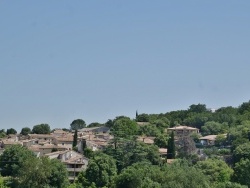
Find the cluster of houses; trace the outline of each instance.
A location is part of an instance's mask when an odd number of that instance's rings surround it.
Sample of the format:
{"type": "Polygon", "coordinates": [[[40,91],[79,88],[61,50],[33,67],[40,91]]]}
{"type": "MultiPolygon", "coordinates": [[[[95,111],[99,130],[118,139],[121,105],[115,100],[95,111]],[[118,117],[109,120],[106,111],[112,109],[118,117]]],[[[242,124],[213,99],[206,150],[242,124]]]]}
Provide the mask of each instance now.
{"type": "MultiPolygon", "coordinates": [[[[84,146],[94,151],[99,150],[106,146],[113,137],[110,133],[110,128],[106,127],[95,127],[91,128],[85,128],[78,130],[78,134],[77,145],[78,152],[74,151],[72,147],[73,143],[73,133],[64,131],[61,129],[56,129],[50,134],[28,134],[27,136],[19,135],[8,135],[8,137],[0,140],[0,155],[5,148],[15,144],[19,144],[26,147],[32,151],[37,157],[46,156],[52,159],[58,159],[65,164],[69,174],[69,179],[73,181],[78,174],[78,173],[87,168],[88,163],[88,159],[82,154],[84,146]]],[[[174,131],[176,137],[188,136],[193,133],[199,133],[199,130],[196,128],[185,126],[175,126],[177,127],[168,128],[167,131],[174,131]]],[[[199,138],[202,145],[213,145],[217,135],[210,135],[199,138]]],[[[138,136],[138,140],[147,144],[154,144],[155,137],[138,136]]],[[[159,152],[163,158],[167,156],[167,148],[160,148],[159,152]]],[[[142,122],[138,122],[138,126],[143,126],[142,122]]]]}
{"type": "Polygon", "coordinates": [[[72,147],[73,143],[73,133],[64,131],[62,129],[58,129],[54,130],[51,134],[28,134],[27,136],[19,135],[8,135],[8,137],[0,140],[0,154],[9,146],[18,144],[28,148],[38,157],[46,156],[52,159],[59,159],[63,163],[64,163],[68,171],[69,179],[73,181],[78,174],[80,172],[86,168],[88,164],[88,160],[83,154],[83,144],[94,151],[101,149],[108,144],[109,140],[113,138],[109,133],[109,128],[105,127],[96,127],[92,128],[86,128],[78,130],[77,149],[79,151],[74,151],[72,147]]]}

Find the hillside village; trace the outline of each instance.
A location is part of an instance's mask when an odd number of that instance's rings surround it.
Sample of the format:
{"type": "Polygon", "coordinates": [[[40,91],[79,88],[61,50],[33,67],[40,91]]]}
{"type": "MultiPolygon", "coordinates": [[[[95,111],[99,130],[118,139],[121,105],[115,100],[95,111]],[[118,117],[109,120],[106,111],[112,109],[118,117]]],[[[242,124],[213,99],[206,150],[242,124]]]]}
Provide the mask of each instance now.
{"type": "MultiPolygon", "coordinates": [[[[136,111],[136,119],[131,119],[124,116],[117,117],[113,120],[109,120],[104,124],[94,123],[87,126],[81,118],[73,121],[70,129],[55,129],[45,134],[35,134],[37,130],[41,131],[44,127],[49,130],[49,125],[45,124],[37,125],[27,132],[22,131],[28,129],[24,127],[20,134],[15,133],[14,129],[8,129],[6,133],[1,132],[0,145],[0,157],[6,156],[5,152],[16,146],[25,148],[33,153],[36,158],[40,159],[59,160],[63,165],[67,172],[68,186],[99,187],[104,187],[116,183],[116,187],[119,187],[120,179],[124,174],[126,169],[133,168],[133,165],[137,165],[150,168],[156,167],[161,169],[161,173],[167,173],[166,169],[162,169],[166,165],[167,169],[171,167],[176,172],[182,169],[189,168],[190,172],[194,170],[204,175],[204,182],[200,182],[201,185],[209,183],[211,187],[219,187],[224,184],[233,187],[243,187],[248,185],[247,178],[241,179],[235,173],[246,168],[246,164],[241,164],[241,160],[245,159],[248,160],[250,156],[250,119],[248,119],[250,112],[250,102],[245,102],[237,108],[229,107],[223,107],[214,111],[209,111],[204,104],[191,105],[188,110],[176,111],[169,112],[165,114],[138,114],[136,111]],[[115,177],[119,179],[96,180],[98,173],[108,173],[110,177],[115,177]],[[221,180],[216,179],[216,174],[225,173],[221,180]],[[102,162],[107,165],[111,165],[108,169],[101,169],[102,162]],[[190,165],[186,166],[183,164],[179,167],[181,161],[190,165]],[[98,172],[94,164],[100,168],[98,172]],[[215,166],[222,166],[216,170],[215,166]],[[150,163],[145,165],[143,161],[150,163]],[[97,172],[91,174],[93,170],[97,172]],[[113,170],[109,170],[112,166],[113,170]]],[[[149,177],[160,184],[166,184],[166,180],[160,183],[159,180],[149,177]]],[[[4,170],[4,162],[0,162],[4,170]]],[[[168,175],[165,178],[175,178],[168,175]]],[[[248,177],[247,173],[240,174],[248,177]]],[[[123,183],[121,187],[126,187],[123,183]]],[[[139,177],[143,179],[146,177],[139,177]]]]}

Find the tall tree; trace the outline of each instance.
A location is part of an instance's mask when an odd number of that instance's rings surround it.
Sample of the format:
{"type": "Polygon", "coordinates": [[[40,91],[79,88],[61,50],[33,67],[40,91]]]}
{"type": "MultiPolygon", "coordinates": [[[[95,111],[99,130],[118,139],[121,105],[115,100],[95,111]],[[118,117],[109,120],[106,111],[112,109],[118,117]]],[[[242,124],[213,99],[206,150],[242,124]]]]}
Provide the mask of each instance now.
{"type": "Polygon", "coordinates": [[[8,131],[6,133],[7,135],[12,134],[16,134],[17,132],[15,129],[11,128],[6,130],[8,131]]]}
{"type": "Polygon", "coordinates": [[[24,129],[23,127],[20,133],[20,134],[25,135],[27,135],[31,133],[31,129],[28,127],[24,127],[24,129]]]}
{"type": "Polygon", "coordinates": [[[78,137],[77,133],[77,129],[75,129],[73,140],[73,145],[72,143],[73,149],[76,145],[77,147],[77,137],[78,137]]]}
{"type": "Polygon", "coordinates": [[[175,149],[175,145],[174,132],[172,131],[170,138],[168,140],[168,147],[167,154],[169,159],[174,159],[175,157],[176,150],[175,149]]]}
{"type": "Polygon", "coordinates": [[[86,124],[84,120],[80,119],[77,119],[75,120],[70,124],[71,130],[78,130],[86,127],[86,124]]]}
{"type": "Polygon", "coordinates": [[[51,130],[49,125],[47,124],[41,124],[33,126],[32,133],[37,134],[50,134],[51,130]]]}

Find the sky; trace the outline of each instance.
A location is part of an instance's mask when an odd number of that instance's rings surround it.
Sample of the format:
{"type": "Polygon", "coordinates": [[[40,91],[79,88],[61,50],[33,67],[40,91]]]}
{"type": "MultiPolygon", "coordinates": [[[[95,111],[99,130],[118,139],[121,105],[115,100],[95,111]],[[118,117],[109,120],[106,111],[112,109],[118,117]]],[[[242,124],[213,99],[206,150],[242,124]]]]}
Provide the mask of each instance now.
{"type": "Polygon", "coordinates": [[[86,1],[82,0],[38,1],[28,0],[16,1],[0,0],[0,129],[14,128],[19,131],[24,127],[32,127],[37,124],[48,123],[51,128],[69,128],[71,122],[75,119],[83,119],[88,124],[94,122],[103,123],[118,116],[124,115],[134,119],[136,110],[140,113],[164,113],[175,110],[187,110],[191,104],[205,104],[209,108],[218,108],[228,106],[236,107],[250,99],[250,78],[249,74],[250,66],[250,1],[246,0],[237,1],[233,0],[207,1],[192,0],[188,1],[184,0],[171,1],[161,0],[128,0],[124,1],[110,0],[96,0],[86,1]]]}

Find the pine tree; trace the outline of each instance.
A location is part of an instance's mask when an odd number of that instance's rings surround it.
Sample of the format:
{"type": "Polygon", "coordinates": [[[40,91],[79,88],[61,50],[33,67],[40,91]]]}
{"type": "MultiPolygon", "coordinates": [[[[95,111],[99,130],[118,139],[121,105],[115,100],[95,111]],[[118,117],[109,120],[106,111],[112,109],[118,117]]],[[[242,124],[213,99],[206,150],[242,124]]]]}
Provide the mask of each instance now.
{"type": "Polygon", "coordinates": [[[171,135],[168,141],[168,146],[167,150],[168,148],[167,153],[168,159],[174,159],[175,157],[175,147],[174,136],[174,132],[172,131],[171,135]]]}

